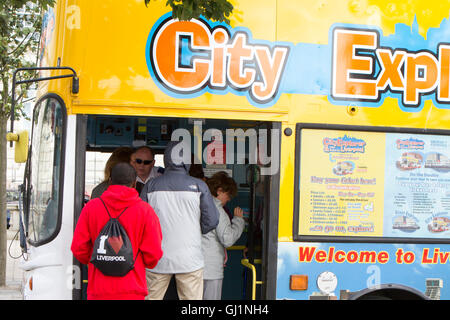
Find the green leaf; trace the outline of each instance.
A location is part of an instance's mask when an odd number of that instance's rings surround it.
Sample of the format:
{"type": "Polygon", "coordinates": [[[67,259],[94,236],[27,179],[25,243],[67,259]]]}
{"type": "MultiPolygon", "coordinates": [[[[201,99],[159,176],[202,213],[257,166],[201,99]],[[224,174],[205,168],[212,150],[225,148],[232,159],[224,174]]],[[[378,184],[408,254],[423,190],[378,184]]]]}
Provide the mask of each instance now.
{"type": "MultiPolygon", "coordinates": [[[[228,18],[231,14],[233,10],[233,5],[227,0],[166,0],[166,6],[170,6],[172,10],[172,17],[181,20],[189,20],[203,16],[208,19],[215,21],[230,23],[230,21],[228,18]]],[[[146,6],[150,3],[150,0],[143,0],[146,6]]]]}

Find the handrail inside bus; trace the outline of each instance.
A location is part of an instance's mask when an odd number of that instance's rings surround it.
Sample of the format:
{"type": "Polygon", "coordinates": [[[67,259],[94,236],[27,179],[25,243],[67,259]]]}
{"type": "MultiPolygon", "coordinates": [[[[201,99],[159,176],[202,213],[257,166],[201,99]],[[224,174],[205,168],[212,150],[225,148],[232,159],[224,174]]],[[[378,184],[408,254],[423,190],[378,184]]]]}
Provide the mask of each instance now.
{"type": "MultiPolygon", "coordinates": [[[[31,67],[19,68],[15,70],[13,74],[12,85],[11,104],[10,117],[11,121],[10,132],[13,133],[14,131],[14,126],[15,104],[15,91],[16,85],[21,84],[35,82],[57,79],[68,78],[72,77],[72,93],[76,95],[79,91],[79,79],[76,72],[73,68],[64,66],[65,67],[56,66],[58,67],[31,67]],[[73,73],[72,74],[68,74],[56,76],[38,78],[16,81],[16,77],[18,72],[25,71],[40,71],[42,70],[67,70],[73,73]]],[[[13,147],[13,141],[10,141],[10,146],[13,147]]]]}
{"type": "MultiPolygon", "coordinates": [[[[256,269],[254,265],[250,263],[249,264],[249,259],[242,259],[241,262],[241,264],[248,268],[252,271],[252,300],[255,300],[256,296],[256,287],[257,283],[259,285],[263,284],[263,281],[257,281],[256,278],[256,269]]],[[[256,259],[255,258],[254,263],[259,264],[261,263],[261,259],[256,259]]]]}

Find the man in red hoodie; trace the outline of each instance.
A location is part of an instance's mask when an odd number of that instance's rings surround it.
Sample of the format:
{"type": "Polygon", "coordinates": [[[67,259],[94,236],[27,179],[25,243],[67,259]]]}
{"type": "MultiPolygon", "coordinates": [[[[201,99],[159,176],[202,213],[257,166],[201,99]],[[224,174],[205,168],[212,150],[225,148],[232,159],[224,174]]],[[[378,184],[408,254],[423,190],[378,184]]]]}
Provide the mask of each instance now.
{"type": "Polygon", "coordinates": [[[150,205],[142,200],[134,188],[136,173],[133,167],[127,163],[120,163],[111,168],[111,184],[101,197],[88,202],[81,212],[74,234],[71,249],[77,260],[84,264],[88,264],[88,279],[87,298],[91,300],[96,299],[107,300],[111,299],[118,300],[144,299],[148,293],[147,288],[145,268],[154,268],[163,254],[161,247],[162,234],[158,217],[150,205]],[[90,262],[94,243],[101,230],[108,221],[109,216],[101,200],[103,200],[112,218],[116,218],[120,215],[119,221],[126,231],[130,240],[134,254],[138,252],[133,269],[122,277],[106,276],[90,262]],[[121,215],[125,208],[128,209],[121,215]]]}

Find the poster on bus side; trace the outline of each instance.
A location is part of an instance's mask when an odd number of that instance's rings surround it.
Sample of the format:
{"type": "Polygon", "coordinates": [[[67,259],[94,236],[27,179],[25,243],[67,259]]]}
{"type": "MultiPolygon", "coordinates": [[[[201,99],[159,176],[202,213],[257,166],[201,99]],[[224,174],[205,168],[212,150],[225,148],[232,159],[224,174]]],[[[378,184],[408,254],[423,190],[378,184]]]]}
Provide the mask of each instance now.
{"type": "Polygon", "coordinates": [[[384,143],[380,143],[380,134],[371,132],[347,132],[336,130],[325,130],[303,129],[301,135],[301,141],[302,155],[308,155],[301,158],[300,193],[300,234],[311,235],[360,236],[382,236],[383,230],[383,213],[384,163],[377,160],[384,155],[385,150],[384,143]]]}
{"type": "Polygon", "coordinates": [[[450,233],[450,145],[450,137],[433,135],[395,134],[386,134],[386,163],[385,184],[384,235],[390,237],[439,238],[450,238],[450,233]]]}
{"type": "Polygon", "coordinates": [[[299,223],[298,227],[299,235],[413,238],[450,238],[450,137],[442,135],[431,135],[376,132],[311,129],[302,129],[301,137],[299,223]]]}

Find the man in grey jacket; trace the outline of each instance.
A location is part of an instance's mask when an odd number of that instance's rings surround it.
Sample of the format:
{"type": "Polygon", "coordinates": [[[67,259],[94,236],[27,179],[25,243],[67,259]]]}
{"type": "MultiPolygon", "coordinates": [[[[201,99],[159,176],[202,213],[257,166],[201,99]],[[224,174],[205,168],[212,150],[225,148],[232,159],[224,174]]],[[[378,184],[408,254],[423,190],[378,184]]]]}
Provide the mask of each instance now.
{"type": "MultiPolygon", "coordinates": [[[[169,142],[164,154],[165,171],[163,175],[150,180],[144,187],[141,193],[141,198],[152,206],[159,218],[162,232],[162,245],[163,255],[155,268],[146,271],[149,294],[146,299],[154,300],[163,299],[171,278],[174,274],[176,280],[178,297],[183,300],[201,300],[203,293],[203,276],[204,260],[202,252],[201,236],[216,228],[219,220],[219,213],[216,207],[212,196],[205,182],[199,179],[189,176],[189,160],[183,162],[183,152],[188,149],[182,147],[181,142],[169,142]]],[[[190,155],[184,159],[190,159],[190,155]]]]}

